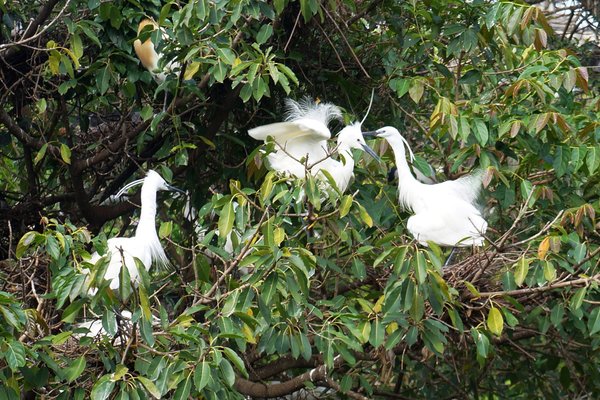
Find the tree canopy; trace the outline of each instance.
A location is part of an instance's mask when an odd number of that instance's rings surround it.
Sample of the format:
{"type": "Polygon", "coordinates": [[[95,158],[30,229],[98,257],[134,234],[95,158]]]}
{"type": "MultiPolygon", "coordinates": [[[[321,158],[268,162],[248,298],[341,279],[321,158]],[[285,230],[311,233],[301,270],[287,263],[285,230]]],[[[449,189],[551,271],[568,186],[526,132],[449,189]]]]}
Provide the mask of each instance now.
{"type": "Polygon", "coordinates": [[[187,398],[227,399],[284,397],[290,395],[361,399],[456,398],[593,398],[600,393],[599,225],[600,105],[590,47],[553,32],[543,11],[525,1],[447,0],[320,1],[316,0],[192,0],[188,1],[0,0],[0,398],[94,399],[187,398]],[[268,171],[261,155],[274,148],[249,138],[247,129],[282,120],[284,99],[306,96],[341,106],[345,121],[330,125],[334,134],[350,122],[362,120],[374,98],[363,128],[371,130],[387,125],[400,129],[416,154],[413,167],[439,181],[456,178],[476,168],[485,171],[482,205],[489,227],[484,248],[460,250],[451,266],[441,267],[450,249],[418,245],[405,228],[409,213],[398,207],[397,182],[386,179],[394,158],[384,141],[370,141],[385,163],[355,153],[355,177],[346,194],[310,179],[291,180],[268,171]],[[112,291],[102,277],[105,260],[93,265],[85,261],[93,251],[105,251],[107,238],[131,235],[139,212],[139,193],[122,202],[112,196],[130,180],[140,178],[151,168],[190,195],[159,194],[157,226],[172,267],[141,272],[141,285],[132,286],[124,272],[119,291],[112,291]],[[152,18],[163,30],[142,29],[139,39],[151,39],[161,54],[159,68],[176,59],[180,68],[157,83],[132,50],[142,19],[152,18]],[[106,334],[87,338],[78,322],[97,319],[106,334]],[[89,275],[100,290],[88,295],[89,275]],[[121,318],[122,310],[132,311],[131,324],[121,318]]]}

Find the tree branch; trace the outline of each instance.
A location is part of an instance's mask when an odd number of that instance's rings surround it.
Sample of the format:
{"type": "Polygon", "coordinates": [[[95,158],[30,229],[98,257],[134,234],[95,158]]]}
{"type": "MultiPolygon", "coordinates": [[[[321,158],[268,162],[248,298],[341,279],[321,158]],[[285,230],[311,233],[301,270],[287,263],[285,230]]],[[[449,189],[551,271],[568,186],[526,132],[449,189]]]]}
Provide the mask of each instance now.
{"type": "MultiPolygon", "coordinates": [[[[287,381],[280,383],[269,383],[255,382],[237,377],[234,386],[236,390],[245,395],[253,397],[279,397],[292,393],[305,387],[305,382],[309,381],[315,383],[322,382],[326,382],[327,376],[327,369],[325,365],[320,365],[310,370],[287,381]]],[[[334,358],[334,364],[333,369],[339,368],[344,360],[339,355],[334,358]]]]}
{"type": "Polygon", "coordinates": [[[0,108],[0,123],[4,124],[10,134],[14,136],[23,143],[27,146],[39,150],[45,144],[47,144],[47,152],[60,159],[60,151],[58,147],[54,145],[49,144],[41,139],[36,139],[31,136],[22,129],[18,125],[8,114],[3,108],[0,108]]]}
{"type": "MultiPolygon", "coordinates": [[[[0,45],[0,57],[5,58],[9,57],[19,50],[18,46],[28,42],[29,41],[34,39],[47,30],[58,18],[58,17],[38,34],[34,35],[38,28],[44,24],[51,14],[54,8],[61,0],[49,0],[47,3],[40,7],[40,10],[37,16],[31,24],[27,28],[20,41],[16,43],[11,43],[3,45],[0,45]],[[6,47],[6,51],[2,49],[6,47]]],[[[61,12],[62,13],[71,0],[67,0],[66,4],[61,12]]]]}

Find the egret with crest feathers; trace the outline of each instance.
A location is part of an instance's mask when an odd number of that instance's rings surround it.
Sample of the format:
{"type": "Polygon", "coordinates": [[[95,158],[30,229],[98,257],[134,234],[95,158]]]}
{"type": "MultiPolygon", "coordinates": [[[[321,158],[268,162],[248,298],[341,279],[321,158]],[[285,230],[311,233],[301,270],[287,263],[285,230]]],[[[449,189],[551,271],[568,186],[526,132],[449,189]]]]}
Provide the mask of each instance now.
{"type": "Polygon", "coordinates": [[[482,246],[487,224],[476,204],[482,185],[482,172],[467,175],[457,179],[429,185],[419,182],[412,174],[406,159],[405,145],[412,159],[414,157],[408,143],[396,128],[388,126],[371,132],[362,132],[366,136],[374,136],[386,139],[393,151],[398,172],[399,184],[398,182],[399,202],[403,209],[410,211],[414,214],[408,219],[407,228],[414,238],[421,244],[425,246],[430,242],[443,246],[463,247],[470,246],[482,246]]]}
{"type": "MultiPolygon", "coordinates": [[[[178,192],[185,194],[182,190],[168,184],[157,172],[150,170],[144,179],[139,179],[128,184],[117,193],[117,198],[132,187],[142,184],[141,195],[141,212],[137,228],[133,237],[117,237],[107,240],[108,248],[109,263],[104,278],[110,282],[110,288],[116,291],[119,287],[119,275],[124,261],[131,280],[135,285],[139,284],[139,275],[134,258],[139,259],[148,271],[154,263],[160,266],[168,266],[169,262],[157,234],[155,223],[157,205],[156,201],[157,191],[161,190],[178,192]]],[[[101,257],[97,252],[92,255],[90,262],[95,264],[101,257]]]]}
{"type": "Polygon", "coordinates": [[[320,171],[325,170],[330,174],[341,192],[345,191],[353,175],[354,161],[351,150],[355,149],[364,150],[378,160],[378,157],[366,143],[361,133],[361,123],[356,123],[346,126],[338,135],[336,148],[330,149],[327,141],[332,137],[327,124],[334,119],[341,119],[341,112],[338,107],[330,103],[318,103],[305,98],[299,102],[286,98],[286,117],[284,122],[279,122],[257,127],[249,130],[249,135],[255,139],[267,141],[272,136],[276,146],[276,150],[267,155],[267,162],[270,169],[297,178],[305,178],[308,173],[323,181],[327,179],[320,171]],[[342,160],[335,160],[331,156],[336,149],[342,160]]]}

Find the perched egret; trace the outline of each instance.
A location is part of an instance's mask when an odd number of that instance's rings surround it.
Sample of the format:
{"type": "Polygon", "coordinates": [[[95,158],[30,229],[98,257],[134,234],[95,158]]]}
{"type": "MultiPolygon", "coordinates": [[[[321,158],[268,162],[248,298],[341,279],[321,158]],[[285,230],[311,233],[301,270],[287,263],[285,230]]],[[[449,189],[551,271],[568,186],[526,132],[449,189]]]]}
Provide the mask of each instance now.
{"type": "Polygon", "coordinates": [[[287,114],[286,121],[262,126],[249,130],[250,136],[258,140],[265,140],[272,136],[278,148],[268,155],[267,159],[270,169],[299,178],[304,178],[308,173],[322,180],[326,179],[321,171],[326,170],[333,178],[341,192],[345,191],[353,175],[354,163],[352,149],[364,150],[378,160],[378,157],[366,143],[362,135],[360,122],[346,126],[337,136],[337,151],[340,157],[339,161],[332,158],[332,152],[336,149],[330,149],[327,141],[332,135],[327,125],[332,119],[342,117],[338,107],[329,103],[315,103],[308,99],[297,102],[286,98],[287,114]]]}
{"type": "Polygon", "coordinates": [[[327,140],[331,138],[331,133],[327,125],[332,119],[341,119],[341,112],[338,107],[330,103],[317,103],[306,98],[298,102],[291,99],[286,99],[286,116],[285,121],[261,126],[248,130],[249,135],[255,139],[267,141],[268,137],[272,137],[276,144],[276,149],[268,155],[267,160],[270,169],[299,178],[304,178],[307,172],[312,175],[317,175],[320,168],[324,165],[323,161],[330,157],[327,140]]]}
{"type": "Polygon", "coordinates": [[[366,143],[362,134],[360,121],[345,127],[337,136],[337,151],[340,157],[340,161],[329,158],[324,161],[320,171],[325,170],[331,175],[337,186],[342,193],[346,190],[350,182],[354,175],[354,161],[352,149],[364,150],[375,159],[380,160],[376,154],[366,143]]]}
{"type": "MultiPolygon", "coordinates": [[[[165,81],[168,74],[180,68],[179,62],[174,61],[169,61],[161,70],[159,63],[163,55],[157,53],[151,38],[149,38],[142,43],[140,39],[136,39],[134,42],[134,49],[143,66],[151,73],[157,83],[161,83],[165,81]]],[[[156,22],[147,18],[141,21],[138,26],[138,36],[147,25],[153,26],[153,30],[160,29],[164,40],[168,39],[168,37],[164,30],[160,28],[156,22]]]]}
{"type": "MultiPolygon", "coordinates": [[[[131,280],[135,285],[139,284],[139,274],[133,257],[140,259],[147,271],[154,264],[161,266],[167,266],[169,262],[160,242],[157,233],[155,223],[157,205],[156,204],[156,194],[158,190],[174,191],[185,194],[185,192],[168,184],[157,172],[150,170],[144,179],[133,181],[120,190],[117,196],[122,194],[131,187],[142,184],[141,195],[141,213],[134,237],[116,237],[108,240],[108,252],[110,259],[104,278],[110,282],[110,288],[116,291],[119,287],[119,274],[124,260],[129,273],[131,280]]],[[[90,262],[95,264],[101,257],[97,252],[92,255],[90,262]]]]}
{"type": "Polygon", "coordinates": [[[399,179],[399,203],[405,210],[412,211],[414,215],[408,219],[407,228],[414,238],[425,247],[429,241],[442,246],[464,247],[469,246],[482,246],[487,224],[476,204],[482,186],[481,173],[467,175],[458,179],[429,185],[419,182],[412,174],[406,159],[405,144],[412,158],[412,152],[407,142],[401,135],[395,127],[385,127],[373,132],[364,132],[364,136],[374,136],[386,139],[394,152],[399,179]]]}

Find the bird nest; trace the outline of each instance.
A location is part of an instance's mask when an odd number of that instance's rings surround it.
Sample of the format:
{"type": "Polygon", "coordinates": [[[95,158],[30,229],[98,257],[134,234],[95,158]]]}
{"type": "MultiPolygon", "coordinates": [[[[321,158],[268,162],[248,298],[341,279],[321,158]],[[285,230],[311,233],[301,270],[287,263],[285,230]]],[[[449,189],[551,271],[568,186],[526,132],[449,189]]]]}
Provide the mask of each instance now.
{"type": "Polygon", "coordinates": [[[519,258],[526,254],[526,250],[516,249],[512,249],[502,252],[495,249],[477,251],[454,264],[448,266],[443,269],[443,274],[444,278],[450,286],[457,288],[463,288],[467,289],[465,282],[469,283],[480,292],[493,292],[502,290],[501,273],[515,264],[519,258]]]}

